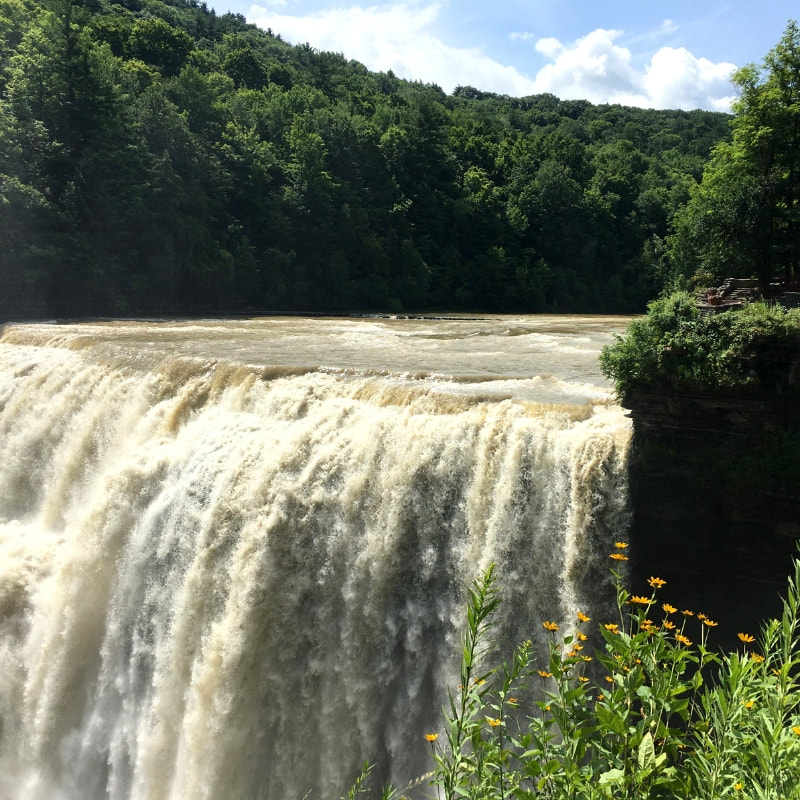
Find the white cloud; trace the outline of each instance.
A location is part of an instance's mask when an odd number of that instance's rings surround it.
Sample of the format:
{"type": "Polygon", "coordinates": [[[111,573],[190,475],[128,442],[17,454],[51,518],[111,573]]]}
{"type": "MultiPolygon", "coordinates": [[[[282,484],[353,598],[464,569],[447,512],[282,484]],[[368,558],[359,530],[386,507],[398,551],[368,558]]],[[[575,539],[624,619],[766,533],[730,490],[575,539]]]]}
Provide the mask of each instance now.
{"type": "MultiPolygon", "coordinates": [[[[361,7],[354,5],[329,8],[304,15],[294,14],[287,8],[275,10],[287,0],[262,0],[262,5],[253,6],[247,16],[251,22],[279,33],[285,40],[297,44],[307,42],[317,49],[340,52],[376,71],[389,71],[407,79],[436,83],[449,93],[458,85],[470,85],[486,91],[519,96],[549,92],[563,99],[586,99],[594,103],[617,103],[644,107],[729,110],[733,92],[728,78],[735,65],[698,58],[684,48],[662,47],[644,61],[638,52],[635,65],[630,49],[619,44],[622,31],[599,28],[569,44],[550,37],[536,38],[531,32],[510,33],[511,40],[534,41],[533,51],[548,62],[531,78],[515,66],[497,61],[479,48],[452,47],[442,39],[440,16],[445,0],[400,0],[361,7]]],[[[629,43],[676,32],[678,26],[666,18],[657,30],[627,39],[629,43]]]]}
{"type": "Polygon", "coordinates": [[[631,66],[631,54],[627,49],[614,45],[614,40],[622,33],[614,30],[597,29],[568,47],[557,40],[551,39],[539,40],[536,44],[536,51],[554,61],[538,71],[535,82],[537,92],[550,92],[562,98],[577,99],[588,99],[594,102],[624,102],[638,94],[636,72],[631,66]]]}
{"type": "Polygon", "coordinates": [[[636,44],[661,40],[674,34],[679,30],[679,26],[672,20],[666,17],[658,27],[635,34],[626,33],[625,40],[628,47],[636,44]]]}
{"type": "Polygon", "coordinates": [[[677,32],[679,26],[675,24],[673,20],[665,18],[662,23],[659,32],[661,34],[669,34],[677,32]]]}
{"type": "Polygon", "coordinates": [[[538,39],[535,44],[535,50],[546,57],[555,60],[559,54],[563,51],[564,47],[558,39],[551,37],[538,39]]]}
{"type": "Polygon", "coordinates": [[[263,28],[271,28],[292,44],[308,42],[317,49],[341,52],[348,58],[362,62],[372,70],[383,71],[391,70],[400,77],[438,84],[448,93],[458,85],[471,85],[484,90],[520,96],[532,93],[534,83],[512,66],[502,64],[489,57],[480,48],[459,48],[448,45],[432,32],[441,9],[438,3],[397,3],[363,7],[354,6],[328,9],[303,16],[275,13],[255,5],[247,15],[248,20],[263,28]]]}
{"type": "Polygon", "coordinates": [[[729,63],[713,63],[704,58],[697,58],[684,48],[663,47],[653,57],[646,71],[643,82],[646,92],[655,106],[660,108],[669,107],[691,108],[702,107],[715,110],[730,111],[730,105],[734,98],[730,78],[735,66],[729,63]]]}
{"type": "MultiPolygon", "coordinates": [[[[701,108],[728,111],[732,100],[730,74],[736,67],[732,64],[711,62],[704,58],[697,58],[684,48],[661,47],[641,71],[632,66],[631,51],[614,43],[623,33],[615,30],[597,29],[568,46],[552,39],[540,39],[535,46],[537,51],[552,61],[537,72],[535,82],[536,92],[549,92],[563,99],[586,99],[596,103],[618,103],[643,107],[692,109],[701,108]]],[[[669,28],[668,19],[662,27],[669,28]]]]}
{"type": "Polygon", "coordinates": [[[532,40],[536,38],[536,34],[532,32],[524,31],[526,32],[518,32],[516,31],[509,34],[509,39],[513,41],[527,41],[532,40]]]}

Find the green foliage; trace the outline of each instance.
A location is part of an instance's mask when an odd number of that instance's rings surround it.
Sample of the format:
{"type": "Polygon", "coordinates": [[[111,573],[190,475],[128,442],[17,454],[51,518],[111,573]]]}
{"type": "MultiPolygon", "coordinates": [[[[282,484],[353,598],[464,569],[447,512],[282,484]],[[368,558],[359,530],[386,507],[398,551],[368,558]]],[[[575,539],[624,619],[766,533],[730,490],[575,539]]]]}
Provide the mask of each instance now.
{"type": "Polygon", "coordinates": [[[647,316],[632,321],[625,334],[603,350],[600,359],[604,374],[613,380],[619,397],[623,400],[636,390],[675,390],[707,392],[775,390],[775,381],[782,381],[781,389],[785,389],[790,364],[800,351],[800,312],[761,302],[747,304],[742,309],[706,316],[699,312],[693,296],[686,292],[679,292],[649,303],[647,316]],[[774,368],[782,362],[786,375],[775,375],[774,368]]]}
{"type": "Polygon", "coordinates": [[[128,44],[132,55],[163,70],[165,75],[176,75],[193,48],[192,38],[185,32],[174,28],[162,19],[154,18],[145,18],[137,21],[132,27],[128,44]]]}
{"type": "Polygon", "coordinates": [[[639,311],[670,277],[665,242],[674,215],[698,176],[710,148],[727,134],[727,116],[708,112],[656,111],[560,100],[548,94],[516,99],[465,87],[448,97],[440,88],[373,73],[342,56],[288,43],[232,14],[218,15],[194,0],[0,0],[0,210],[9,241],[0,254],[0,315],[132,314],[288,310],[639,311]]]}
{"type": "MultiPolygon", "coordinates": [[[[347,795],[346,800],[356,800],[358,797],[369,793],[368,782],[373,766],[369,762],[365,762],[360,773],[353,783],[347,795]]],[[[381,800],[390,800],[395,797],[395,793],[392,788],[387,786],[384,789],[381,795],[381,800]]],[[[340,798],[340,800],[345,800],[345,798],[340,798]]]]}
{"type": "MultiPolygon", "coordinates": [[[[662,599],[663,580],[652,576],[643,595],[631,595],[614,570],[618,618],[595,625],[603,646],[588,657],[583,645],[590,633],[589,618],[580,612],[563,636],[554,622],[543,623],[550,636],[548,661],[538,665],[529,642],[517,648],[509,664],[492,667],[491,616],[498,604],[491,569],[477,581],[470,594],[461,670],[461,688],[444,716],[444,737],[429,733],[435,764],[434,784],[438,798],[585,800],[650,800],[745,797],[778,800],[800,797],[800,561],[796,561],[780,618],[768,622],[759,637],[740,632],[741,650],[725,654],[715,653],[710,641],[717,623],[692,610],[680,610],[662,599]]],[[[617,543],[613,557],[622,558],[626,543],[617,543]]]]}
{"type": "Polygon", "coordinates": [[[676,272],[700,284],[719,283],[727,276],[757,276],[766,297],[771,279],[780,276],[787,282],[800,280],[800,28],[795,21],[790,21],[779,43],[767,55],[761,68],[748,64],[732,76],[740,96],[734,105],[733,142],[717,145],[704,171],[701,184],[692,188],[690,202],[675,217],[674,231],[670,241],[671,262],[676,272]]]}
{"type": "Polygon", "coordinates": [[[494,670],[478,671],[493,648],[486,640],[492,614],[500,602],[493,584],[493,570],[491,566],[470,590],[467,614],[467,630],[463,641],[459,691],[449,696],[449,713],[446,727],[447,757],[437,754],[437,778],[443,789],[446,797],[452,797],[469,793],[480,794],[493,784],[497,775],[502,786],[502,761],[494,749],[485,747],[484,730],[486,723],[495,721],[484,714],[485,710],[497,711],[496,704],[489,704],[487,680],[494,678],[494,670]]]}

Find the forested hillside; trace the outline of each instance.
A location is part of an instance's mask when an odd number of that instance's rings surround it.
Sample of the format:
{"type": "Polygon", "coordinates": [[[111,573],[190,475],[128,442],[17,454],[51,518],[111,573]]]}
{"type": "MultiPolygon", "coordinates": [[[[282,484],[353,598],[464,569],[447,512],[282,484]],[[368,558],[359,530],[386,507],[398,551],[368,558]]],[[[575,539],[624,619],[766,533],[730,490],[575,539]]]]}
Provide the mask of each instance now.
{"type": "Polygon", "coordinates": [[[515,99],[464,87],[447,96],[438,87],[400,80],[390,73],[373,73],[346,57],[284,42],[277,32],[263,32],[236,15],[219,15],[192,0],[127,0],[121,5],[102,0],[0,0],[0,317],[284,311],[640,311],[665,282],[664,245],[672,216],[701,176],[710,148],[729,134],[729,117],[709,112],[654,111],[538,96],[515,99]]]}

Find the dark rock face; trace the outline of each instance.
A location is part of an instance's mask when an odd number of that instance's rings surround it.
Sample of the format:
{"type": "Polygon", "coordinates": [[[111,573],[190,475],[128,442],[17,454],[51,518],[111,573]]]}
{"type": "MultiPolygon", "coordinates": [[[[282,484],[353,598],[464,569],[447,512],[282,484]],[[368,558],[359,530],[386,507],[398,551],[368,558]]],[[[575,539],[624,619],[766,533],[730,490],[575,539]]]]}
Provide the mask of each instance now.
{"type": "MultiPolygon", "coordinates": [[[[792,391],[781,391],[771,395],[694,395],[674,393],[640,393],[625,399],[634,420],[634,454],[631,465],[632,540],[631,590],[638,593],[647,590],[646,578],[654,574],[668,581],[658,597],[679,607],[703,612],[721,624],[709,633],[711,643],[740,648],[737,632],[756,633],[764,619],[780,614],[782,597],[800,534],[800,398],[792,391]]],[[[700,624],[692,619],[686,634],[695,641],[700,637],[700,624]]]]}

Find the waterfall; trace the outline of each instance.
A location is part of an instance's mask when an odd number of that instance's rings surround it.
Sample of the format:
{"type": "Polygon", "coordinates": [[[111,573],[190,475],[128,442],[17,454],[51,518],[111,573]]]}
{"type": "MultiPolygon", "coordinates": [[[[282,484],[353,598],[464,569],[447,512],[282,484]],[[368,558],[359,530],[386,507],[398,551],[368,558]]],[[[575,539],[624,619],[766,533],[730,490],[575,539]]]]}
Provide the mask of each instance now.
{"type": "Polygon", "coordinates": [[[539,640],[543,618],[571,624],[577,609],[592,609],[598,587],[607,585],[607,547],[626,528],[628,421],[615,406],[546,404],[453,391],[448,384],[360,371],[275,368],[162,353],[157,358],[79,337],[45,340],[21,326],[5,332],[0,350],[0,796],[12,800],[182,800],[334,798],[344,794],[366,758],[377,763],[381,776],[401,785],[431,766],[422,734],[439,726],[441,708],[456,680],[466,588],[481,570],[496,562],[503,599],[499,630],[507,641],[539,640]]]}

